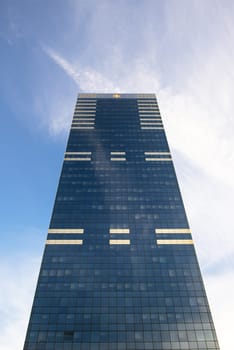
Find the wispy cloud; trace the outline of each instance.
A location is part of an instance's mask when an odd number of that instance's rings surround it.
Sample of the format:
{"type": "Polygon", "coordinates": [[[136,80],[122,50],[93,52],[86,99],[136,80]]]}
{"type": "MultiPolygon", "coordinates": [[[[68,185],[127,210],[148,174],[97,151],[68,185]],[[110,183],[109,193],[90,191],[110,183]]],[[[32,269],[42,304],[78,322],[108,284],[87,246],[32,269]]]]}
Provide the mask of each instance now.
{"type": "Polygon", "coordinates": [[[69,77],[71,77],[76,84],[77,84],[81,91],[94,92],[101,91],[106,92],[120,90],[112,81],[108,79],[100,73],[96,71],[91,68],[83,68],[85,67],[79,68],[78,64],[75,65],[71,63],[66,59],[56,52],[50,48],[44,48],[45,51],[51,59],[63,69],[69,77]]]}
{"type": "MultiPolygon", "coordinates": [[[[234,142],[232,136],[229,131],[231,125],[234,129],[234,122],[231,118],[231,110],[223,112],[222,101],[216,100],[215,107],[213,98],[208,89],[203,91],[202,101],[200,87],[207,83],[208,79],[212,85],[213,77],[208,70],[204,69],[197,73],[197,77],[193,79],[192,89],[186,86],[186,90],[179,93],[171,87],[163,87],[158,78],[156,73],[150,65],[145,64],[140,60],[133,61],[131,69],[124,75],[119,76],[116,81],[112,81],[110,77],[107,77],[102,73],[86,67],[78,68],[79,64],[73,64],[63,57],[51,49],[46,49],[47,54],[75,81],[81,91],[94,92],[114,92],[112,91],[145,92],[156,91],[159,97],[160,103],[169,137],[172,146],[194,162],[208,173],[223,180],[233,186],[233,178],[229,169],[231,165],[234,169],[234,157],[230,149],[230,143],[234,146],[234,142]],[[222,118],[219,117],[222,112],[222,118]]],[[[234,86],[234,79],[230,85],[230,90],[226,92],[229,96],[234,86]]],[[[124,62],[120,62],[119,67],[119,71],[123,71],[124,62]]],[[[207,59],[209,60],[214,53],[211,51],[207,59]]],[[[222,77],[218,80],[222,83],[222,77]]],[[[63,127],[67,127],[67,122],[63,127]]],[[[193,71],[189,74],[194,75],[193,71]]],[[[63,128],[62,124],[58,123],[63,128]]]]}

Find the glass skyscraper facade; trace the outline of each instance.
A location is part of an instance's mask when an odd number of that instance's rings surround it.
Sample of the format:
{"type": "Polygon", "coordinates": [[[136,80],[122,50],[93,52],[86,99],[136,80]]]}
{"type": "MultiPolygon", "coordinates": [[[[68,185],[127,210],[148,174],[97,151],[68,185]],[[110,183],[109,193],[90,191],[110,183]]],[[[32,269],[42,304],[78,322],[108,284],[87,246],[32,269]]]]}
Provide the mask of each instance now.
{"type": "Polygon", "coordinates": [[[154,94],[79,94],[76,105],[60,178],[37,286],[24,347],[24,350],[180,350],[215,350],[219,348],[196,256],[192,239],[156,98],[154,94]]]}

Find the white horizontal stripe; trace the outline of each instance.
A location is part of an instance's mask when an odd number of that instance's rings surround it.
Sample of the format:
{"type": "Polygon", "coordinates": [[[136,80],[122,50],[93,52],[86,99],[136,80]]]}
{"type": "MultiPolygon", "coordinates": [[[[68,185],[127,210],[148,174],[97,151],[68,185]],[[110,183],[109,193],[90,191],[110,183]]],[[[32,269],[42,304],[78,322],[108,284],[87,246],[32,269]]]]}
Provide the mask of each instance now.
{"type": "Polygon", "coordinates": [[[111,152],[111,155],[124,155],[127,153],[125,152],[111,152]]]}
{"type": "Polygon", "coordinates": [[[146,125],[151,126],[157,126],[158,124],[158,126],[162,125],[162,122],[141,122],[140,124],[143,126],[148,126],[146,125]]]}
{"type": "Polygon", "coordinates": [[[173,239],[168,240],[164,239],[166,240],[157,240],[157,244],[162,245],[193,245],[193,240],[171,240],[173,239]]]}
{"type": "Polygon", "coordinates": [[[94,116],[90,117],[86,117],[82,116],[83,117],[73,117],[73,122],[80,122],[78,121],[82,122],[86,122],[85,121],[89,122],[93,122],[95,121],[95,117],[94,116]]]}
{"type": "Polygon", "coordinates": [[[77,100],[77,104],[82,103],[96,103],[97,101],[96,97],[95,99],[90,99],[92,98],[88,99],[79,99],[77,100]]]}
{"type": "Polygon", "coordinates": [[[68,157],[64,158],[64,161],[91,161],[91,158],[66,158],[68,157]]]}
{"type": "Polygon", "coordinates": [[[138,109],[138,111],[139,115],[152,114],[160,115],[160,111],[158,109],[156,110],[146,109],[148,110],[143,109],[145,110],[141,109],[138,109]]]}
{"type": "Polygon", "coordinates": [[[144,107],[138,106],[138,111],[141,112],[143,110],[149,111],[154,110],[159,111],[159,109],[155,106],[149,106],[145,107],[144,105],[144,107]]]}
{"type": "Polygon", "coordinates": [[[172,161],[172,159],[170,158],[145,158],[145,161],[160,161],[158,162],[162,161],[160,162],[167,161],[172,161]]]}
{"type": "Polygon", "coordinates": [[[78,102],[76,106],[78,107],[79,106],[96,106],[96,102],[95,101],[93,102],[89,101],[91,102],[78,102]]]}
{"type": "Polygon", "coordinates": [[[94,129],[94,127],[71,127],[71,129],[94,129]]]}
{"type": "Polygon", "coordinates": [[[147,123],[151,122],[160,123],[162,124],[162,119],[160,118],[152,117],[154,118],[150,118],[146,117],[148,118],[142,118],[141,116],[140,121],[142,123],[147,123]]]}
{"type": "Polygon", "coordinates": [[[109,244],[112,245],[128,245],[130,244],[130,240],[109,240],[109,244]]]}
{"type": "Polygon", "coordinates": [[[129,229],[119,228],[111,228],[110,230],[109,228],[109,233],[112,234],[129,234],[130,232],[130,230],[129,229]]]}
{"type": "Polygon", "coordinates": [[[83,240],[46,240],[46,244],[49,245],[81,245],[83,244],[83,240]]]}
{"type": "Polygon", "coordinates": [[[82,117],[75,117],[74,116],[73,121],[95,121],[95,118],[89,118],[91,117],[86,118],[82,117]]]}
{"type": "Polygon", "coordinates": [[[158,121],[158,122],[163,120],[159,117],[154,117],[148,118],[150,117],[144,118],[145,117],[140,117],[140,121],[143,121],[141,122],[146,121],[158,121]]]}
{"type": "Polygon", "coordinates": [[[89,114],[96,115],[96,111],[94,110],[83,110],[85,109],[82,110],[78,109],[80,110],[75,110],[75,113],[73,114],[82,114],[86,115],[89,114]]]}
{"type": "Polygon", "coordinates": [[[163,127],[148,127],[142,126],[141,128],[142,130],[147,129],[152,129],[163,130],[163,127]]]}
{"type": "Polygon", "coordinates": [[[89,117],[95,117],[96,115],[97,114],[93,111],[82,111],[78,112],[80,111],[75,111],[74,116],[78,116],[79,118],[79,116],[87,117],[91,116],[89,117]]]}
{"type": "Polygon", "coordinates": [[[91,155],[91,152],[65,152],[66,155],[91,155]]]}
{"type": "Polygon", "coordinates": [[[126,158],[111,158],[111,161],[126,161],[126,158]]]}
{"type": "Polygon", "coordinates": [[[160,114],[160,113],[159,109],[153,108],[146,108],[148,109],[144,108],[138,108],[138,113],[140,114],[144,114],[151,113],[160,114]]]}
{"type": "Polygon", "coordinates": [[[75,113],[73,114],[81,114],[88,115],[86,114],[96,115],[96,111],[94,110],[82,110],[78,109],[80,110],[75,110],[75,113]]]}
{"type": "Polygon", "coordinates": [[[157,119],[161,121],[162,119],[159,113],[158,115],[155,114],[149,114],[147,115],[141,115],[139,116],[141,120],[148,118],[153,119],[157,119]]]}
{"type": "Polygon", "coordinates": [[[86,113],[88,114],[82,113],[74,113],[74,117],[95,117],[96,114],[94,113],[86,113]]]}
{"type": "Polygon", "coordinates": [[[150,102],[138,102],[138,106],[154,106],[158,107],[158,105],[156,101],[152,101],[150,102]]]}
{"type": "MultiPolygon", "coordinates": [[[[139,114],[141,117],[143,113],[143,115],[149,114],[152,115],[156,115],[157,113],[157,111],[153,110],[146,110],[142,111],[144,110],[139,110],[139,114]],[[151,112],[153,113],[150,113],[151,112]]],[[[161,115],[159,113],[158,111],[158,115],[161,115]]]]}
{"type": "Polygon", "coordinates": [[[86,109],[92,109],[92,110],[96,109],[96,105],[78,105],[75,109],[75,110],[86,109]]]}
{"type": "Polygon", "coordinates": [[[150,99],[146,100],[138,99],[138,103],[156,103],[158,102],[154,99],[150,99]]]}
{"type": "Polygon", "coordinates": [[[158,234],[187,234],[191,233],[191,230],[188,228],[180,229],[182,228],[175,228],[171,229],[167,228],[163,229],[161,228],[157,228],[156,230],[155,228],[155,233],[158,234]]]}
{"type": "Polygon", "coordinates": [[[82,109],[96,109],[96,104],[89,104],[91,105],[85,104],[78,104],[75,108],[75,110],[82,109]]]}
{"type": "Polygon", "coordinates": [[[138,106],[139,108],[150,107],[158,108],[158,105],[155,103],[154,103],[142,104],[144,103],[140,104],[138,102],[138,106]]]}
{"type": "Polygon", "coordinates": [[[58,229],[50,229],[49,228],[48,233],[64,233],[75,234],[79,233],[77,234],[82,234],[84,233],[84,229],[76,228],[77,229],[70,228],[64,229],[60,229],[56,228],[58,229]]]}
{"type": "Polygon", "coordinates": [[[170,152],[144,152],[145,155],[170,155],[170,152]]]}
{"type": "Polygon", "coordinates": [[[89,102],[87,103],[77,103],[75,107],[75,108],[84,107],[95,107],[96,109],[97,103],[95,102],[89,102]]]}
{"type": "Polygon", "coordinates": [[[94,121],[76,121],[71,123],[74,125],[85,125],[83,124],[90,125],[94,125],[95,124],[94,121]]]}

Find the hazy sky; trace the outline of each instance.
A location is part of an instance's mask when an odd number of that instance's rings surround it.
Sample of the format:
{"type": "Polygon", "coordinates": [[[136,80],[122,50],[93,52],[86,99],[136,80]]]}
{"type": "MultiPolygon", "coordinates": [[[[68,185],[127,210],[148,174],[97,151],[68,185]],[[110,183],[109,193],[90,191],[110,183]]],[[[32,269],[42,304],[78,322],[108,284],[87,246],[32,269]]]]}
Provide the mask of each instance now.
{"type": "Polygon", "coordinates": [[[1,63],[0,67],[1,163],[1,201],[0,205],[2,236],[0,251],[0,325],[0,348],[4,350],[22,349],[42,254],[75,102],[78,92],[149,92],[157,95],[195,243],[220,344],[222,350],[234,349],[233,328],[234,298],[234,235],[232,218],[234,214],[234,115],[234,2],[226,0],[82,0],[0,0],[0,41],[1,63]]]}

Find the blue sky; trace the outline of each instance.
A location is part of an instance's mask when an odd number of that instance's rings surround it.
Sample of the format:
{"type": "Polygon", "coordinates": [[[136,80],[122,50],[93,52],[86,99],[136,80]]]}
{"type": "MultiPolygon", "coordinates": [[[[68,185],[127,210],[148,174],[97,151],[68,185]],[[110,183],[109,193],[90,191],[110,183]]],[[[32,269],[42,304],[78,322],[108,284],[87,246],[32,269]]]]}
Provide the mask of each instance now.
{"type": "Polygon", "coordinates": [[[2,243],[0,247],[0,273],[2,285],[0,291],[0,348],[6,350],[22,348],[45,239],[76,97],[78,92],[152,92],[157,94],[162,115],[172,152],[200,263],[222,350],[234,349],[232,330],[234,306],[234,238],[233,234],[234,160],[234,123],[233,110],[234,72],[233,68],[234,56],[234,2],[226,0],[124,0],[120,1],[102,0],[53,0],[49,1],[41,0],[0,0],[0,41],[1,63],[0,67],[1,163],[1,183],[2,243]]]}

